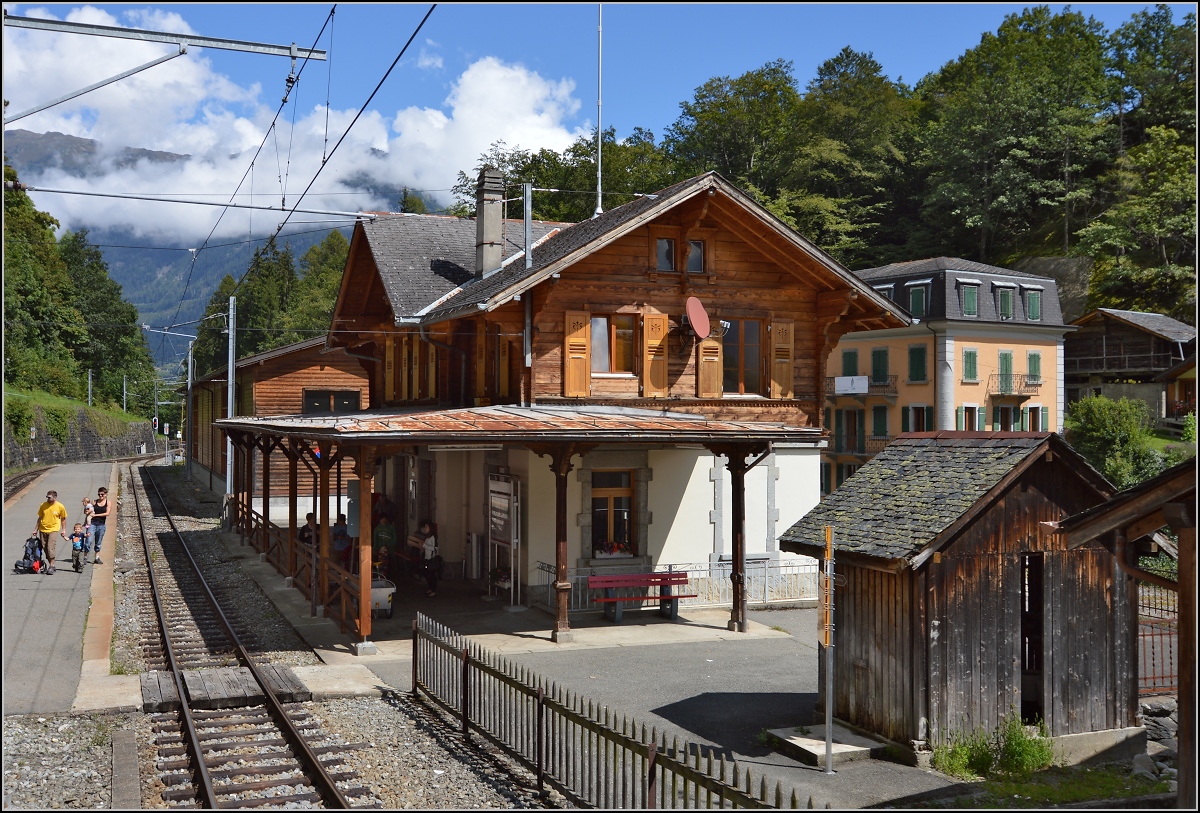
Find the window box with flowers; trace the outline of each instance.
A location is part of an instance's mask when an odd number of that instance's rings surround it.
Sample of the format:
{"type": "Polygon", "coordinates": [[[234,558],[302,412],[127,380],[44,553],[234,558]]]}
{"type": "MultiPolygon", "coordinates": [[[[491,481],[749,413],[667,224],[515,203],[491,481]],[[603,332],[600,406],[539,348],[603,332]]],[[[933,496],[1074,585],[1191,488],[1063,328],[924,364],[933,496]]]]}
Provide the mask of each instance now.
{"type": "Polygon", "coordinates": [[[512,575],[511,568],[507,567],[496,567],[491,570],[489,575],[491,584],[499,589],[504,590],[510,589],[512,585],[512,575]]]}

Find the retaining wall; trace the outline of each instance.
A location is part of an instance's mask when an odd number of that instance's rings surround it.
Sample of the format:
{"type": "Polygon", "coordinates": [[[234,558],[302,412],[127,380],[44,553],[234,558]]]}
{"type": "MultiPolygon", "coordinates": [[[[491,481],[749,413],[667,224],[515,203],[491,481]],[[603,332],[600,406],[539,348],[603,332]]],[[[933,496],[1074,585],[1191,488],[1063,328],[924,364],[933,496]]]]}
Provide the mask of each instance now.
{"type": "MultiPolygon", "coordinates": [[[[38,408],[34,408],[34,437],[16,438],[8,421],[4,422],[5,473],[37,466],[100,460],[138,455],[143,443],[147,452],[154,452],[156,439],[151,423],[146,421],[127,424],[122,434],[114,435],[109,428],[103,434],[88,410],[80,408],[69,420],[65,440],[62,444],[47,431],[44,413],[38,408]]],[[[157,439],[159,450],[163,448],[163,439],[160,435],[157,439]]]]}

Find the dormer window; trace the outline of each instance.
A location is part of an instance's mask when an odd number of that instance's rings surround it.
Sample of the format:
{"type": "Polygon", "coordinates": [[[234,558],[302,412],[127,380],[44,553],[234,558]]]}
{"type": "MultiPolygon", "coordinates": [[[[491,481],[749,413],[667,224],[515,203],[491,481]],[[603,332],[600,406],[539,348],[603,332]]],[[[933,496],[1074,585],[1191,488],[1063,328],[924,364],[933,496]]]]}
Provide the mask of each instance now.
{"type": "Polygon", "coordinates": [[[1043,289],[1039,286],[1029,285],[1023,285],[1025,296],[1025,311],[1026,319],[1030,321],[1040,321],[1042,317],[1042,293],[1043,289]]]}
{"type": "Polygon", "coordinates": [[[675,270],[675,240],[670,238],[658,238],[656,242],[657,246],[656,256],[657,256],[656,270],[669,272],[675,270]]]}
{"type": "Polygon", "coordinates": [[[980,281],[973,279],[962,279],[958,279],[961,301],[961,311],[963,316],[968,317],[977,317],[979,313],[978,298],[980,281]]]}
{"type": "Polygon", "coordinates": [[[894,286],[891,284],[885,285],[873,286],[875,290],[888,299],[894,302],[894,286]]]}
{"type": "Polygon", "coordinates": [[[998,294],[998,311],[1000,320],[1011,320],[1013,317],[1013,289],[1001,288],[998,294]]]}
{"type": "Polygon", "coordinates": [[[907,282],[905,286],[908,290],[908,298],[907,309],[912,316],[920,318],[925,316],[928,310],[929,300],[928,301],[929,289],[932,279],[925,279],[907,282]]]}

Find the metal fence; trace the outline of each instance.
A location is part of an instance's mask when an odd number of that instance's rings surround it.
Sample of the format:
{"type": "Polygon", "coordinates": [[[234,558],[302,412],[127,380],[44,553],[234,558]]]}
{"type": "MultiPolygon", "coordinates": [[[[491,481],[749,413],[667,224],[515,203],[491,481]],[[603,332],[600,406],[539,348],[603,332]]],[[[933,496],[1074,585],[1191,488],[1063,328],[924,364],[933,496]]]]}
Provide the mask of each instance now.
{"type": "MultiPolygon", "coordinates": [[[[818,599],[818,565],[815,559],[803,557],[797,560],[750,559],[746,563],[746,597],[749,605],[764,605],[818,599]]],[[[671,572],[687,572],[690,581],[679,593],[696,594],[695,598],[680,598],[680,608],[695,607],[730,606],[732,602],[731,562],[706,562],[656,566],[630,566],[619,570],[623,573],[671,572]]],[[[613,567],[569,568],[567,574],[570,584],[568,613],[600,611],[604,608],[594,600],[603,596],[603,590],[590,590],[587,585],[587,576],[615,572],[613,567]]],[[[554,565],[539,561],[528,596],[531,604],[553,612],[556,607],[556,597],[553,585],[556,579],[554,565]]],[[[641,607],[657,606],[659,596],[648,594],[641,607]]]]}
{"type": "Polygon", "coordinates": [[[1143,582],[1138,582],[1138,644],[1139,692],[1141,696],[1177,693],[1178,689],[1178,595],[1177,591],[1143,582]]]}
{"type": "Polygon", "coordinates": [[[766,808],[801,807],[794,787],[786,800],[781,782],[769,789],[764,775],[754,776],[735,761],[667,734],[536,675],[528,668],[512,663],[421,613],[413,623],[413,692],[417,698],[426,697],[456,718],[463,738],[479,734],[535,773],[539,792],[551,785],[579,805],[603,808],[766,808]]]}

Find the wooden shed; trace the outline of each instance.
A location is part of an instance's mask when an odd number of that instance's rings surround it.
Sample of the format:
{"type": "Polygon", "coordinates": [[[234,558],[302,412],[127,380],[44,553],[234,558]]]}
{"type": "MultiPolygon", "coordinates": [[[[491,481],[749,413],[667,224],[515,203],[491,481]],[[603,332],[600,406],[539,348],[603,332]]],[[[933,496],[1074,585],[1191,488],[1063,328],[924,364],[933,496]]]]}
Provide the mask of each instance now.
{"type": "MultiPolygon", "coordinates": [[[[823,557],[825,525],[834,527],[837,581],[834,602],[834,717],[913,748],[919,754],[958,732],[992,728],[1013,711],[1028,721],[1043,719],[1054,737],[1133,728],[1140,724],[1137,694],[1136,621],[1131,578],[1119,570],[1113,553],[1098,541],[1070,550],[1062,538],[1039,523],[1057,521],[1103,503],[1115,490],[1057,435],[1046,433],[939,432],[903,434],[781,537],[781,549],[823,557]]],[[[1139,729],[1104,738],[1111,746],[1139,729]]],[[[824,709],[823,667],[819,709],[824,709]]]]}

